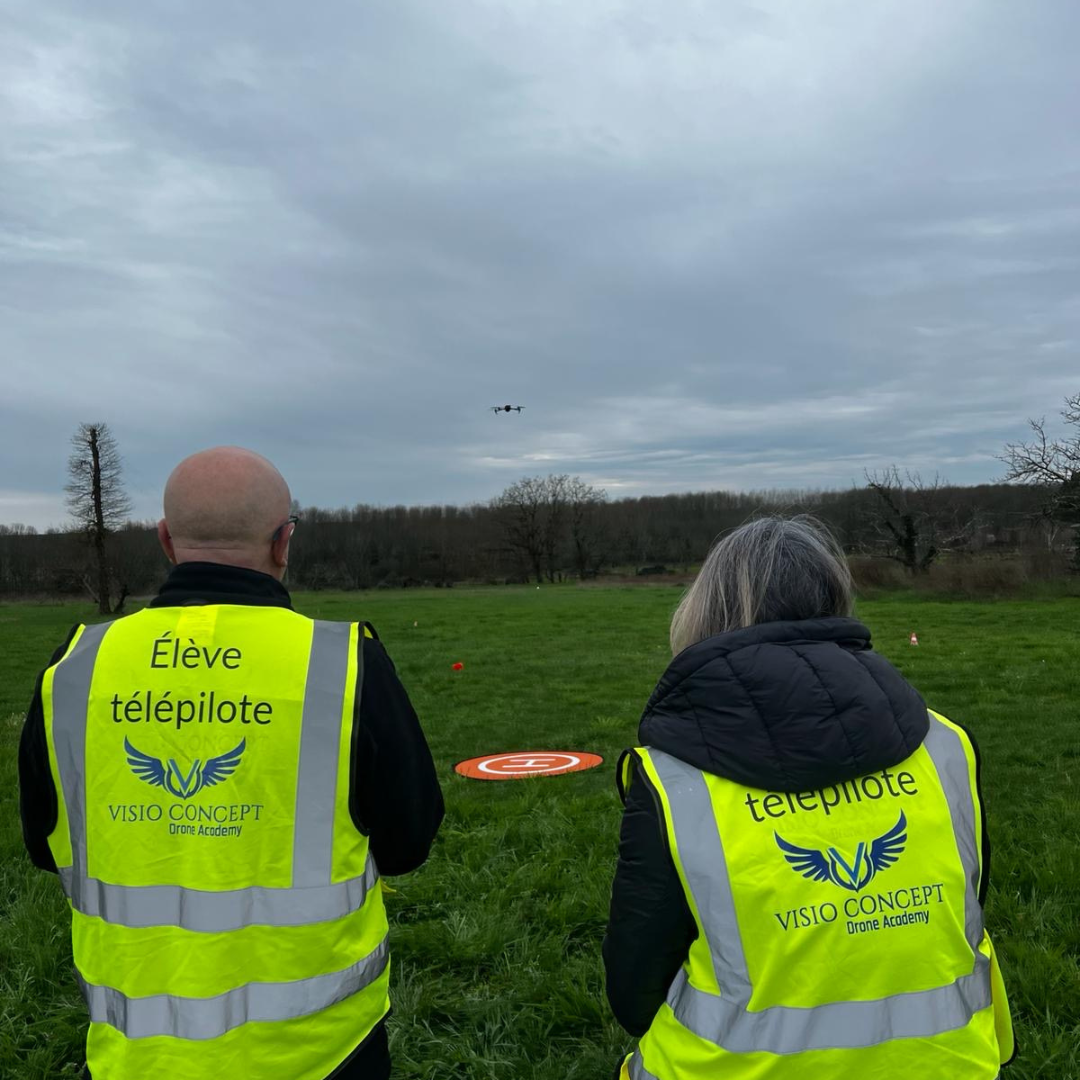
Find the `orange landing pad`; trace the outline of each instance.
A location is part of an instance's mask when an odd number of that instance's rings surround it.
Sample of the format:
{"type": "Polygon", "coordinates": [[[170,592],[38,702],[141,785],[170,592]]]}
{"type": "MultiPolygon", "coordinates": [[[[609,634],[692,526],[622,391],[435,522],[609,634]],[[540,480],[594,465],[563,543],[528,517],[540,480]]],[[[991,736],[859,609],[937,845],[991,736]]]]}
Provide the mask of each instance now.
{"type": "Polygon", "coordinates": [[[579,751],[560,751],[538,750],[482,756],[459,762],[454,766],[455,772],[467,777],[484,780],[509,780],[532,776],[551,776],[591,769],[603,763],[601,755],[579,751]]]}

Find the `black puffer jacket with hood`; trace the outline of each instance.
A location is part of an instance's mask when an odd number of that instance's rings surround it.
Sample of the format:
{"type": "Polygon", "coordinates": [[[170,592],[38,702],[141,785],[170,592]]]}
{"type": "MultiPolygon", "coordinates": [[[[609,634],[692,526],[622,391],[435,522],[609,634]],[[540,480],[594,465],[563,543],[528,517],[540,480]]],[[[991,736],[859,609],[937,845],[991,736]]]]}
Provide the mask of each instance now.
{"type": "MultiPolygon", "coordinates": [[[[706,639],[676,656],[651,695],[639,726],[639,744],[663,751],[703,770],[750,787],[793,793],[815,790],[900,764],[920,747],[929,729],[928,711],[920,695],[888,661],[871,651],[869,630],[855,619],[840,617],[764,624],[706,639]]],[[[609,1002],[619,1023],[635,1037],[646,1032],[697,932],[669,851],[657,795],[643,770],[636,769],[623,796],[625,806],[608,929],[603,946],[609,1002]]],[[[984,899],[990,856],[985,849],[979,900],[984,899]]]]}

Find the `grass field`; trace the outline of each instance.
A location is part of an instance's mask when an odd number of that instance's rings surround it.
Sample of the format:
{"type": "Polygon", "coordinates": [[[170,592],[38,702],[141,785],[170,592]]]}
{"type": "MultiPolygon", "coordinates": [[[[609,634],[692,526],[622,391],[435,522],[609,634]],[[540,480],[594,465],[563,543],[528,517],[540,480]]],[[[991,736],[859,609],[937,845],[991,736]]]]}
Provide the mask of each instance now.
{"type": "MultiPolygon", "coordinates": [[[[388,897],[395,968],[391,1037],[398,1076],[431,1080],[607,1080],[617,1057],[633,1045],[609,1015],[603,993],[600,949],[616,852],[620,810],[612,779],[617,754],[635,741],[637,717],[667,660],[666,626],[678,592],[664,587],[611,589],[559,588],[297,595],[297,607],[315,617],[372,620],[390,651],[423,721],[447,796],[447,817],[430,861],[418,872],[392,882],[398,893],[388,897]],[[568,776],[497,784],[465,780],[451,773],[452,762],[481,752],[537,748],[595,750],[607,758],[600,769],[568,776]]],[[[1080,605],[1076,599],[982,603],[928,602],[897,596],[859,606],[881,652],[898,664],[934,708],[972,727],[982,746],[993,855],[993,875],[987,917],[1003,963],[1022,1051],[1009,1080],[1077,1080],[1080,1070],[1080,605]],[[918,631],[920,647],[908,645],[910,631],[918,631]]],[[[17,813],[15,749],[36,673],[73,622],[90,617],[90,608],[73,605],[0,605],[0,1079],[43,1080],[76,1075],[82,1061],[83,1011],[71,972],[66,909],[56,879],[32,869],[23,853],[17,813]]]]}

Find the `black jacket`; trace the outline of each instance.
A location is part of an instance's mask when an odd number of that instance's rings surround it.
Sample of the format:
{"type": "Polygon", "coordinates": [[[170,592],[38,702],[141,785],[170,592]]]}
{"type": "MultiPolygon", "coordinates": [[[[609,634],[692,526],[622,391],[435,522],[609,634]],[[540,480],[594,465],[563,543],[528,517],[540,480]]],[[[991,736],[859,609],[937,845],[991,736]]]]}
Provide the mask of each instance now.
{"type": "MultiPolygon", "coordinates": [[[[818,789],[899,764],[918,749],[930,728],[924,700],[887,661],[870,650],[870,632],[855,619],[828,618],[796,622],[768,623],[710,638],[683,651],[673,660],[651,696],[639,725],[639,744],[661,750],[707,772],[750,787],[793,793],[818,789]]],[[[668,849],[658,798],[643,770],[637,769],[628,784],[608,929],[603,946],[608,998],[619,1024],[636,1037],[645,1033],[698,933],[668,849]]],[[[979,901],[984,899],[989,870],[989,851],[984,822],[983,876],[979,901]]]]}
{"type": "MultiPolygon", "coordinates": [[[[369,836],[371,850],[381,875],[393,876],[412,871],[425,862],[445,811],[433,761],[417,717],[389,657],[379,639],[361,636],[363,673],[353,731],[349,806],[354,825],[369,836]]],[[[46,839],[57,823],[57,794],[49,768],[39,676],[19,746],[20,807],[25,845],[34,865],[53,872],[57,869],[46,839]]],[[[292,608],[289,592],[274,578],[255,571],[209,563],[190,563],[175,566],[150,607],[221,603],[292,608]]],[[[378,1080],[390,1074],[384,1024],[380,1025],[348,1061],[333,1074],[335,1080],[378,1080]]],[[[50,666],[61,658],[76,627],[49,661],[50,666]]]]}

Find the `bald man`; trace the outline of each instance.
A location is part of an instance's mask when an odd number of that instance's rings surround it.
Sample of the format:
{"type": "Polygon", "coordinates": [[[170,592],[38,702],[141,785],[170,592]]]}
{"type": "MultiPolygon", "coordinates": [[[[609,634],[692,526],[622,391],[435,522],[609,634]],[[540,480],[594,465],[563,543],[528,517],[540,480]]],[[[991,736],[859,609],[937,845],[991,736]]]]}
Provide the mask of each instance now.
{"type": "Polygon", "coordinates": [[[405,690],[371,624],[316,622],[295,612],[283,581],[295,524],[286,481],[267,459],[242,448],[221,446],[181,461],[167,481],[158,539],[173,568],[158,594],[143,610],[111,623],[74,627],[39,679],[19,746],[20,802],[26,847],[35,865],[58,874],[72,908],[73,952],[90,1019],[85,1076],[98,1080],[141,1080],[153,1076],[247,1080],[383,1080],[391,1074],[387,1038],[389,956],[381,876],[413,871],[426,860],[444,810],[430,752],[405,690]]]}

